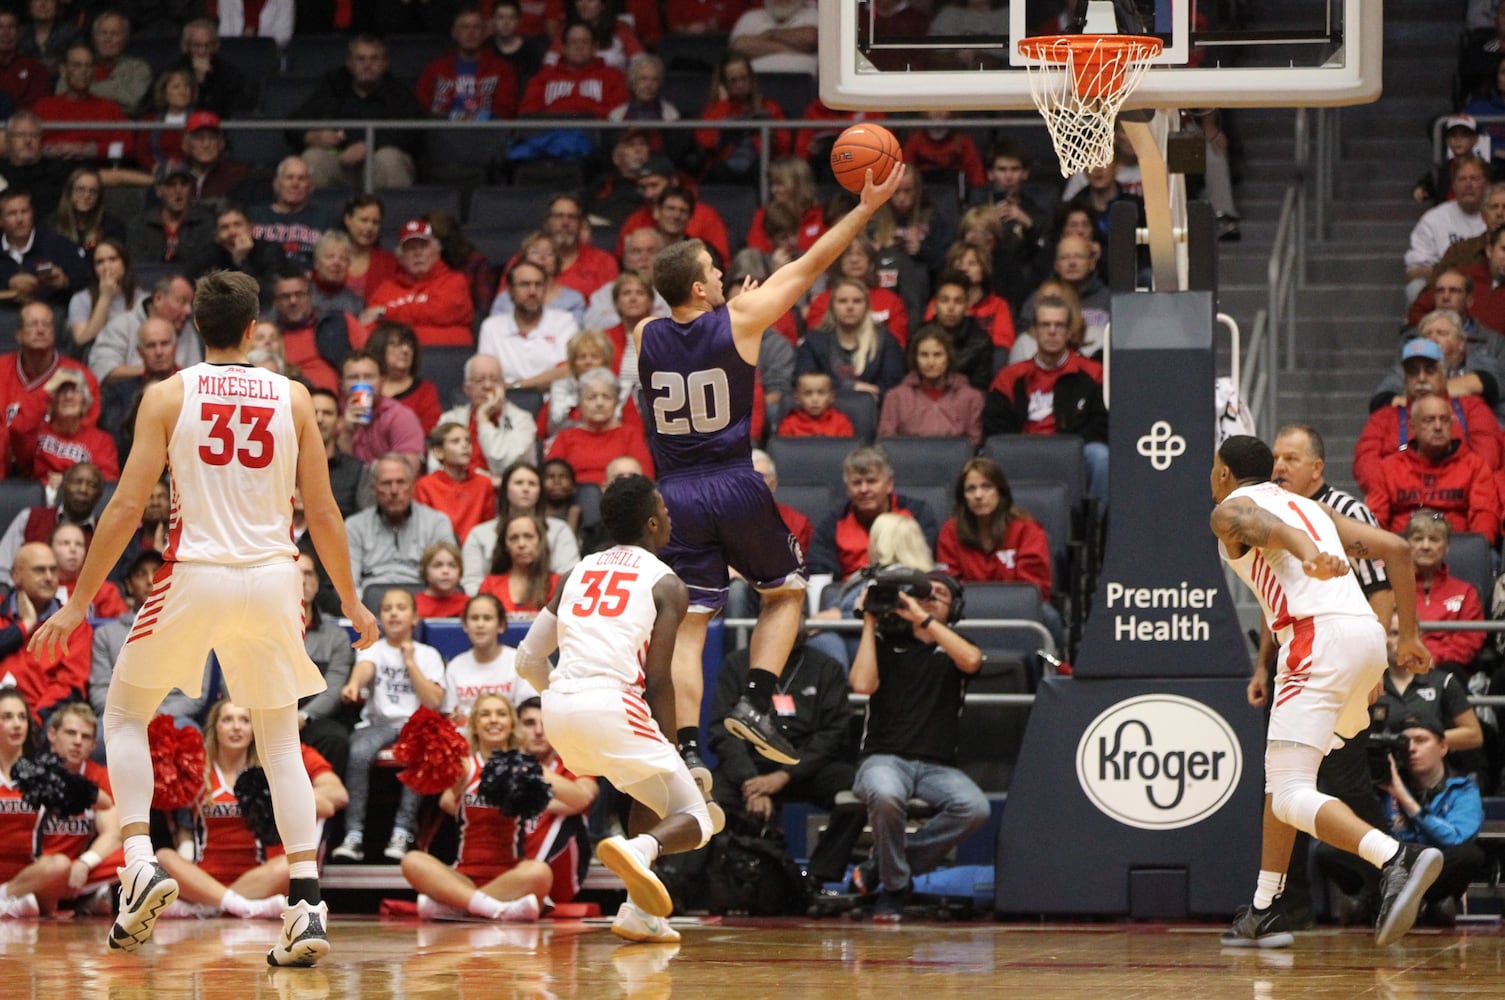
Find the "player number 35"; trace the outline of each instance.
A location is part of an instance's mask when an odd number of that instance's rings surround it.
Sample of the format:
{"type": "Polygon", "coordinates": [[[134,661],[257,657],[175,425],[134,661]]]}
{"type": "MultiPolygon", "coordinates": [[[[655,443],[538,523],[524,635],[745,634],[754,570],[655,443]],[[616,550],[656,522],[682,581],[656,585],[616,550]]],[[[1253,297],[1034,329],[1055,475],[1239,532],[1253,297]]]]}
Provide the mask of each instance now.
{"type": "Polygon", "coordinates": [[[650,388],[654,394],[653,409],[655,425],[659,433],[669,435],[696,433],[705,434],[723,430],[730,422],[730,389],[725,371],[718,368],[693,372],[687,379],[679,372],[655,371],[650,378],[650,388]]]}

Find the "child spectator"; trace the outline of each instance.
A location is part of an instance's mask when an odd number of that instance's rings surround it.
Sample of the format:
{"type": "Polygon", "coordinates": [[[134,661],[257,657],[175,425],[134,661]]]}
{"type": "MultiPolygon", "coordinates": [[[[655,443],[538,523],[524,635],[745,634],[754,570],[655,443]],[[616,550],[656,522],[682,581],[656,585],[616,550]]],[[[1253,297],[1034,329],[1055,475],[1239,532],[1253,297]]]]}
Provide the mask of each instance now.
{"type": "MultiPolygon", "coordinates": [[[[352,734],[346,775],[349,789],[345,840],[330,854],[334,858],[355,862],[364,860],[364,832],[370,785],[370,771],[379,751],[395,743],[403,725],[420,705],[438,710],[443,700],[444,659],[435,648],[414,641],[413,632],[416,621],[416,602],[407,590],[392,587],[383,594],[379,609],[383,638],[361,654],[341,695],[347,703],[365,702],[361,720],[352,734]]],[[[399,862],[411,846],[422,796],[404,785],[393,829],[383,855],[399,862]]]]}
{"type": "Polygon", "coordinates": [[[520,515],[508,519],[494,554],[489,573],[479,585],[479,594],[494,594],[505,611],[508,623],[531,622],[550,600],[559,580],[558,574],[550,571],[549,552],[543,525],[535,515],[520,515]]]}
{"type": "Polygon", "coordinates": [[[582,507],[576,502],[577,484],[573,465],[561,458],[551,458],[544,462],[542,470],[542,497],[540,513],[547,517],[562,519],[578,538],[581,528],[582,507]]]}
{"type": "MultiPolygon", "coordinates": [[[[952,117],[952,111],[941,109],[928,109],[924,116],[933,123],[910,132],[903,145],[903,159],[909,168],[927,176],[934,172],[950,172],[960,176],[967,190],[974,190],[982,187],[987,181],[981,157],[975,143],[967,133],[945,122],[952,117]]],[[[958,189],[958,195],[965,193],[958,189]]]]}
{"type": "Polygon", "coordinates": [[[448,517],[454,529],[456,538],[462,541],[476,525],[490,518],[495,508],[496,493],[488,474],[471,468],[472,444],[470,430],[459,422],[446,422],[434,428],[429,434],[430,455],[439,465],[438,469],[419,478],[414,486],[414,497],[418,502],[440,511],[448,517]]]}
{"type": "Polygon", "coordinates": [[[466,723],[472,755],[461,778],[440,797],[440,808],[455,817],[459,830],[459,854],[453,867],[422,850],[408,851],[402,858],[402,874],[418,893],[418,915],[423,920],[464,920],[471,916],[494,921],[535,922],[541,911],[539,899],[548,893],[553,874],[546,863],[521,858],[519,850],[522,838],[518,819],[476,797],[482,770],[493,751],[515,749],[519,736],[515,713],[506,698],[492,693],[478,697],[466,723]]]}
{"type": "Polygon", "coordinates": [[[470,649],[454,657],[446,666],[443,710],[461,729],[466,725],[478,700],[487,695],[500,695],[514,706],[538,694],[529,683],[518,676],[515,666],[515,649],[501,643],[500,638],[505,625],[502,604],[494,594],[480,594],[466,601],[462,622],[464,630],[471,643],[470,649]]]}
{"type": "Polygon", "coordinates": [[[431,544],[424,550],[420,560],[420,570],[426,588],[415,596],[415,607],[419,620],[460,617],[466,608],[467,598],[460,586],[462,571],[461,551],[453,542],[442,540],[431,544]]]}
{"type": "Polygon", "coordinates": [[[796,408],[790,411],[779,424],[778,435],[786,437],[813,436],[840,437],[855,437],[855,431],[849,419],[834,407],[834,387],[830,375],[824,372],[812,371],[797,375],[795,387],[796,408]]]}
{"type": "MultiPolygon", "coordinates": [[[[204,788],[194,822],[196,863],[170,848],[159,849],[156,859],[180,885],[180,898],[163,915],[186,917],[224,914],[249,919],[279,920],[288,904],[289,863],[280,844],[263,844],[245,822],[234,790],[239,776],[245,770],[258,765],[250,710],[224,699],[212,706],[204,726],[206,763],[204,788]]],[[[345,796],[331,767],[315,752],[304,746],[304,762],[314,782],[317,814],[320,819],[331,816],[345,796]]]]}
{"type": "Polygon", "coordinates": [[[1470,115],[1458,114],[1447,118],[1444,123],[1445,162],[1433,165],[1418,181],[1413,191],[1413,200],[1422,204],[1435,205],[1452,198],[1451,169],[1452,160],[1460,156],[1475,154],[1490,162],[1490,141],[1488,135],[1481,138],[1476,120],[1470,115]]]}
{"type": "Polygon", "coordinates": [[[968,383],[967,376],[954,370],[953,348],[948,336],[937,327],[927,324],[911,340],[908,353],[909,374],[885,396],[878,427],[878,436],[966,436],[975,448],[980,445],[983,402],[982,391],[968,383]]]}

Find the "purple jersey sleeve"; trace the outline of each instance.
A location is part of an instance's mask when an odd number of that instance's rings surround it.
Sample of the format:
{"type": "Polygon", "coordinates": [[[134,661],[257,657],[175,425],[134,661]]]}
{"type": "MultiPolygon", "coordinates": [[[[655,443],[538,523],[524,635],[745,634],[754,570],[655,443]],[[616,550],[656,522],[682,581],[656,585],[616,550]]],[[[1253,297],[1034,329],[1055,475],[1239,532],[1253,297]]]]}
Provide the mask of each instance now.
{"type": "Polygon", "coordinates": [[[751,463],[750,433],[754,392],[755,367],[742,359],[735,346],[728,310],[724,305],[682,325],[671,318],[652,319],[644,329],[639,360],[643,415],[650,451],[660,478],[703,467],[751,463]]]}

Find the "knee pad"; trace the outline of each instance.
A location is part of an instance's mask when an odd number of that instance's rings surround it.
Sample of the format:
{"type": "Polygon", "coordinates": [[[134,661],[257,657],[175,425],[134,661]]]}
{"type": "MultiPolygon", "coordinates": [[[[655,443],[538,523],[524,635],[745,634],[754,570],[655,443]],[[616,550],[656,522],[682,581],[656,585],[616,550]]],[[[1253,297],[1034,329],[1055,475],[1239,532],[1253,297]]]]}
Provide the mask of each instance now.
{"type": "Polygon", "coordinates": [[[1334,798],[1317,791],[1315,778],[1323,756],[1321,750],[1294,743],[1272,743],[1266,750],[1266,790],[1271,796],[1272,811],[1279,820],[1310,835],[1315,835],[1315,819],[1319,809],[1334,798]]]}

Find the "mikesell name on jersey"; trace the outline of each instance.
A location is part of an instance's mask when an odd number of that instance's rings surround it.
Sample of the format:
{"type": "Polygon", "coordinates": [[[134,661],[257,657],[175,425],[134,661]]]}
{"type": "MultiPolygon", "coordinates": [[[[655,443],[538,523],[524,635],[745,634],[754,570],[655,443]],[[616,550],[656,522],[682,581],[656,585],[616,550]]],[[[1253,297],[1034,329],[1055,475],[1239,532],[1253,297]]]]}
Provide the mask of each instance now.
{"type": "Polygon", "coordinates": [[[244,398],[276,401],[282,398],[278,392],[276,383],[234,375],[212,375],[202,374],[197,377],[197,390],[201,395],[236,396],[244,398]]]}

